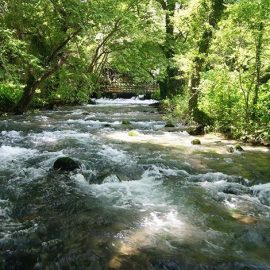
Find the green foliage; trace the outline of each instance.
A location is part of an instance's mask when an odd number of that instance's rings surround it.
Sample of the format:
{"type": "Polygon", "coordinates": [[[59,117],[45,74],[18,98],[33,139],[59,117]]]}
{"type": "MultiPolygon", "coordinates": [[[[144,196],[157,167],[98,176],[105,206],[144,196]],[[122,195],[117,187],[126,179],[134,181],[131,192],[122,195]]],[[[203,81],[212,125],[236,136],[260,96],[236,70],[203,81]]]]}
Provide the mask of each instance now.
{"type": "Polygon", "coordinates": [[[0,110],[4,112],[20,102],[26,107],[28,100],[35,107],[57,104],[79,104],[88,102],[92,92],[98,93],[104,84],[111,80],[106,74],[106,70],[113,70],[119,73],[126,74],[136,83],[159,83],[161,92],[153,94],[158,99],[170,96],[170,100],[164,99],[161,105],[167,114],[165,120],[173,123],[179,119],[187,124],[200,123],[203,127],[211,125],[216,129],[231,136],[253,141],[269,140],[270,130],[270,0],[241,0],[237,1],[227,0],[199,0],[181,1],[181,6],[175,1],[150,1],[118,0],[82,1],[77,0],[55,1],[2,0],[0,7],[0,110]],[[30,97],[25,104],[24,96],[30,97]]]}
{"type": "Polygon", "coordinates": [[[3,110],[3,111],[8,110],[13,106],[15,105],[15,104],[19,99],[21,95],[22,91],[22,86],[20,85],[16,85],[12,83],[4,82],[6,83],[0,83],[0,111],[3,110]]]}
{"type": "Polygon", "coordinates": [[[239,121],[242,122],[245,116],[242,106],[243,104],[240,103],[241,98],[241,94],[237,90],[239,86],[238,79],[235,73],[231,73],[225,70],[212,70],[204,74],[202,81],[201,88],[200,109],[205,112],[213,118],[220,126],[225,127],[230,127],[239,123],[239,121]]]}
{"type": "Polygon", "coordinates": [[[188,96],[186,95],[180,95],[171,99],[167,99],[162,102],[162,108],[166,115],[165,119],[168,121],[175,122],[174,118],[175,119],[179,120],[187,124],[193,122],[192,118],[189,113],[188,104],[188,96]]]}
{"type": "Polygon", "coordinates": [[[151,96],[152,99],[159,100],[161,99],[160,94],[160,92],[158,88],[151,96]]]}
{"type": "MultiPolygon", "coordinates": [[[[181,35],[190,32],[180,49],[179,53],[176,57],[176,61],[183,73],[183,77],[190,82],[195,77],[198,87],[195,92],[198,96],[198,108],[187,108],[183,103],[183,98],[173,99],[164,103],[170,118],[186,118],[182,115],[192,115],[193,119],[203,125],[213,125],[216,130],[224,132],[231,137],[242,138],[248,141],[260,142],[269,140],[270,135],[270,112],[269,108],[270,99],[269,95],[270,91],[269,83],[270,75],[270,34],[270,19],[269,14],[270,2],[266,0],[250,1],[246,0],[234,1],[225,1],[226,11],[215,30],[211,26],[208,17],[211,7],[211,0],[204,1],[196,0],[186,3],[176,18],[177,31],[181,31],[181,35]],[[200,46],[205,40],[200,40],[207,29],[211,31],[209,52],[203,54],[199,54],[200,46]],[[193,68],[198,68],[199,73],[192,73],[193,68]]],[[[191,92],[190,96],[195,95],[191,92]]]]}

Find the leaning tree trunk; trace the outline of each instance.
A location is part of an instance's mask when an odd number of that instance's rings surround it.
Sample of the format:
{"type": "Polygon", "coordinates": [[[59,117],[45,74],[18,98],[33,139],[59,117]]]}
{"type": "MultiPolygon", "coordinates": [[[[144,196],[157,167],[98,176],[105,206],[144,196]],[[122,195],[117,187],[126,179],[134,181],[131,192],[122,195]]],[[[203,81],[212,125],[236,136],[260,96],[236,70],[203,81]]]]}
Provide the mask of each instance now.
{"type": "Polygon", "coordinates": [[[36,91],[44,81],[57,71],[63,64],[67,55],[64,54],[64,50],[69,42],[75,37],[76,37],[81,30],[81,27],[75,31],[69,34],[53,51],[48,57],[45,63],[45,70],[41,76],[36,79],[33,74],[30,74],[26,83],[26,86],[24,87],[22,96],[19,101],[11,110],[16,114],[21,114],[25,112],[28,108],[34,96],[36,91]]]}
{"type": "Polygon", "coordinates": [[[29,105],[33,98],[35,92],[39,85],[32,74],[30,74],[28,78],[27,83],[23,90],[23,94],[19,101],[13,109],[12,107],[12,111],[16,114],[21,114],[26,111],[29,106],[29,105]]]}
{"type": "MultiPolygon", "coordinates": [[[[208,55],[213,35],[213,30],[217,27],[218,23],[221,19],[223,13],[225,9],[224,0],[212,0],[212,4],[211,11],[209,15],[209,23],[212,29],[206,29],[203,33],[199,42],[198,47],[198,56],[194,58],[193,63],[193,68],[190,79],[189,88],[190,95],[189,106],[189,110],[196,119],[196,114],[198,111],[198,107],[199,87],[201,79],[200,75],[204,67],[205,59],[208,55]]],[[[197,119],[194,120],[197,121],[197,119]]]]}
{"type": "Polygon", "coordinates": [[[22,96],[17,104],[12,109],[12,111],[16,114],[21,114],[25,112],[28,108],[31,103],[36,91],[44,81],[48,78],[54,73],[62,66],[64,62],[64,58],[61,58],[53,67],[49,68],[46,70],[44,72],[39,78],[35,79],[35,77],[31,74],[29,75],[26,86],[24,87],[22,96]]]}

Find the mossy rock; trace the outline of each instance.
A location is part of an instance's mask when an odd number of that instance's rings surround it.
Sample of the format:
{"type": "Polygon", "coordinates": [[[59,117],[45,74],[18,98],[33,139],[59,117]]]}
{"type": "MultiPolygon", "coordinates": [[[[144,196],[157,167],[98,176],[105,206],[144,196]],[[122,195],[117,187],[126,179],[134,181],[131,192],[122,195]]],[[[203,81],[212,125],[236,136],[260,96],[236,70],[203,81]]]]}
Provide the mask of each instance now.
{"type": "Polygon", "coordinates": [[[53,169],[59,171],[72,171],[80,168],[80,163],[77,161],[76,161],[69,157],[60,157],[54,162],[53,169]]]}
{"type": "Polygon", "coordinates": [[[201,141],[199,139],[195,139],[191,141],[191,144],[194,145],[201,145],[201,141]]]}
{"type": "Polygon", "coordinates": [[[134,137],[135,136],[139,136],[140,135],[138,131],[134,130],[132,130],[128,132],[128,136],[134,137]]]}
{"type": "Polygon", "coordinates": [[[228,146],[230,147],[227,147],[227,152],[232,153],[234,153],[234,148],[232,146],[228,146]]]}
{"type": "Polygon", "coordinates": [[[193,136],[201,135],[205,134],[204,127],[203,125],[198,125],[196,126],[190,126],[186,129],[189,134],[193,136]]]}
{"type": "Polygon", "coordinates": [[[174,128],[175,126],[175,124],[171,121],[167,121],[165,125],[165,128],[174,128]]]}
{"type": "Polygon", "coordinates": [[[213,121],[214,122],[212,118],[206,113],[198,109],[197,109],[193,111],[193,117],[194,121],[200,125],[205,126],[209,126],[213,125],[213,121]]]}
{"type": "Polygon", "coordinates": [[[128,120],[123,120],[122,123],[122,125],[131,125],[131,122],[128,120]]]}
{"type": "Polygon", "coordinates": [[[235,146],[235,150],[243,152],[241,151],[245,151],[244,150],[240,144],[236,144],[235,146]]]}

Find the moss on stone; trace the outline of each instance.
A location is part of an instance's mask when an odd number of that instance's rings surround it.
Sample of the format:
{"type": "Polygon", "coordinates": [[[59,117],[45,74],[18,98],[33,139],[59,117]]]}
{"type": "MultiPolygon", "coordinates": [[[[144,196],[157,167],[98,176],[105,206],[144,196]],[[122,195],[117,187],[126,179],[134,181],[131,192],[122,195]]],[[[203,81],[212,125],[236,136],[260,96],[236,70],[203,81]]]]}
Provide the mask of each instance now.
{"type": "Polygon", "coordinates": [[[191,144],[194,145],[201,145],[201,141],[199,139],[195,139],[191,141],[191,144]]]}
{"type": "Polygon", "coordinates": [[[122,123],[122,125],[130,125],[132,123],[128,120],[123,120],[122,123]]]}
{"type": "Polygon", "coordinates": [[[235,146],[235,150],[240,151],[244,151],[244,150],[240,144],[236,144],[235,146]]]}
{"type": "Polygon", "coordinates": [[[131,137],[138,136],[140,135],[138,131],[134,130],[132,130],[128,132],[128,136],[133,136],[131,137]]]}

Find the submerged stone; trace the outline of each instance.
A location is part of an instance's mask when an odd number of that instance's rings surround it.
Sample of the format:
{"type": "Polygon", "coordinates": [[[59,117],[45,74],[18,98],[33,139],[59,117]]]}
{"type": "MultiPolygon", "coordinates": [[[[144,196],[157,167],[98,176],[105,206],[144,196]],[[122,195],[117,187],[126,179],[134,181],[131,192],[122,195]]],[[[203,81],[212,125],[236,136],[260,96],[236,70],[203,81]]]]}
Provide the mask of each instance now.
{"type": "Polygon", "coordinates": [[[80,168],[80,163],[77,161],[76,161],[69,157],[59,157],[54,163],[53,168],[54,170],[63,171],[72,171],[76,169],[80,168]]]}
{"type": "Polygon", "coordinates": [[[110,175],[105,178],[102,183],[104,184],[105,183],[120,183],[121,181],[117,175],[113,174],[114,175],[110,175]]]}
{"type": "Polygon", "coordinates": [[[232,213],[232,217],[238,221],[242,223],[250,225],[252,224],[256,224],[258,221],[258,219],[254,216],[249,215],[245,215],[235,212],[236,213],[232,213]]]}
{"type": "Polygon", "coordinates": [[[195,139],[191,141],[191,144],[194,145],[201,145],[201,141],[199,139],[195,139]]]}
{"type": "Polygon", "coordinates": [[[249,188],[243,185],[236,183],[230,183],[232,184],[228,184],[225,188],[224,186],[223,192],[226,194],[240,195],[249,194],[251,193],[249,188]]]}

